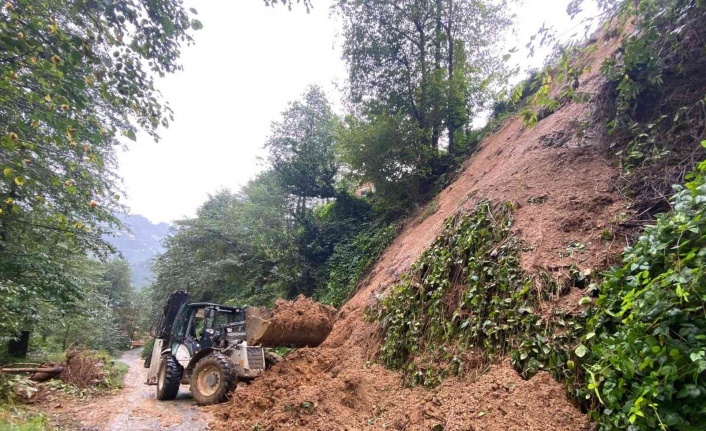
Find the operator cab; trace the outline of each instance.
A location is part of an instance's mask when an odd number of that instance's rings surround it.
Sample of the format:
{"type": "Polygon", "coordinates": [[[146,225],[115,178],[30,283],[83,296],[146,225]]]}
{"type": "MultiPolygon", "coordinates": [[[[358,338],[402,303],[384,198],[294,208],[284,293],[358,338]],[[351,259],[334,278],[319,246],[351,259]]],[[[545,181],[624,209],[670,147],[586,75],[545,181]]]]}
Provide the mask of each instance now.
{"type": "Polygon", "coordinates": [[[231,344],[245,339],[245,309],[238,307],[231,307],[209,303],[191,303],[183,306],[179,315],[175,320],[172,335],[171,346],[173,350],[177,351],[180,343],[188,349],[188,357],[192,357],[204,348],[224,348],[231,344]]]}

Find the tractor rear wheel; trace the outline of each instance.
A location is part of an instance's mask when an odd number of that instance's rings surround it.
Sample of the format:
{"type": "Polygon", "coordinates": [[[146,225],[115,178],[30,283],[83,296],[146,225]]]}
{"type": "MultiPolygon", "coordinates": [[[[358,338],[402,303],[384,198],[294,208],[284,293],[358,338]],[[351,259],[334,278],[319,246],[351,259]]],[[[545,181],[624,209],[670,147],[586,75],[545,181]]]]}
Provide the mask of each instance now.
{"type": "Polygon", "coordinates": [[[215,353],[205,357],[198,362],[195,367],[190,382],[190,389],[194,399],[197,404],[202,406],[220,403],[226,401],[229,394],[236,388],[237,382],[237,376],[235,368],[233,364],[227,356],[219,353],[215,353]]]}
{"type": "Polygon", "coordinates": [[[172,400],[176,398],[179,390],[180,381],[182,376],[183,368],[172,354],[167,354],[162,357],[160,363],[157,381],[157,400],[172,400]]]}

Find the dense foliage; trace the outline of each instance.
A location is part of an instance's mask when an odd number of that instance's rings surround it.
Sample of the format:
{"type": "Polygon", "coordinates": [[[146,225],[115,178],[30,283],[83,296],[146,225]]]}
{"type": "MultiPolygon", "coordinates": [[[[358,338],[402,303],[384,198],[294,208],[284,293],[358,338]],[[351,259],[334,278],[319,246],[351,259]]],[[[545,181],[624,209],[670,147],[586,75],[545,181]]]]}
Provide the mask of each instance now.
{"type": "Polygon", "coordinates": [[[615,90],[615,105],[608,125],[616,141],[624,144],[616,148],[626,170],[630,173],[628,186],[635,199],[634,207],[638,214],[652,214],[669,209],[668,197],[671,193],[671,185],[684,183],[684,176],[706,153],[697,143],[706,137],[706,131],[703,126],[706,122],[706,77],[703,72],[706,62],[703,53],[706,46],[706,28],[702,25],[706,17],[706,7],[699,0],[653,0],[639,2],[635,8],[631,1],[618,2],[614,7],[620,23],[633,23],[634,31],[624,33],[620,50],[615,57],[605,61],[601,70],[612,82],[615,90]]]}
{"type": "MultiPolygon", "coordinates": [[[[63,352],[70,347],[83,347],[91,349],[117,352],[129,346],[131,340],[142,337],[149,323],[142,319],[146,312],[146,299],[142,293],[134,291],[130,279],[130,271],[126,262],[118,258],[103,262],[84,258],[77,261],[73,270],[76,281],[81,287],[82,298],[80,303],[58,304],[53,298],[39,302],[35,299],[34,308],[37,314],[29,317],[23,315],[26,330],[31,330],[30,352],[52,354],[63,352]]],[[[24,305],[8,301],[17,301],[16,297],[0,297],[0,307],[11,310],[24,305]]],[[[4,345],[0,350],[0,357],[5,358],[4,345]]]]}
{"type": "Polygon", "coordinates": [[[581,326],[574,318],[558,312],[549,317],[540,315],[538,308],[540,299],[535,289],[535,279],[520,268],[517,241],[510,235],[513,207],[509,204],[494,206],[488,202],[480,202],[470,214],[459,214],[448,219],[436,240],[380,302],[368,310],[369,318],[380,322],[384,338],[380,357],[389,367],[403,370],[406,383],[434,386],[449,375],[466,375],[480,372],[493,360],[509,355],[516,369],[529,378],[541,369],[568,378],[571,390],[575,374],[573,349],[581,326]]]}
{"type": "Polygon", "coordinates": [[[112,251],[102,237],[118,224],[112,213],[118,208],[118,181],[115,171],[115,154],[121,135],[134,140],[138,128],[157,138],[157,128],[168,124],[171,112],[161,99],[154,83],[155,78],[179,69],[177,61],[182,44],[192,43],[188,30],[202,27],[177,0],[96,2],[79,0],[8,0],[0,12],[0,230],[0,300],[5,318],[0,321],[0,333],[9,334],[16,330],[30,328],[41,316],[43,304],[53,303],[58,308],[74,306],[88,290],[82,266],[86,255],[104,258],[112,251]]]}
{"type": "Polygon", "coordinates": [[[195,218],[176,222],[173,234],[165,242],[166,252],[157,259],[154,265],[156,280],[151,289],[156,307],[160,307],[167,295],[172,291],[188,289],[194,300],[226,301],[247,299],[257,303],[270,301],[286,292],[286,286],[282,283],[292,277],[289,258],[295,245],[294,232],[288,227],[292,221],[286,218],[289,207],[286,196],[271,173],[266,173],[251,181],[238,195],[224,190],[213,196],[198,210],[195,218]]]}
{"type": "Polygon", "coordinates": [[[321,88],[312,86],[282,113],[282,119],[273,123],[271,135],[266,145],[270,167],[236,193],[224,190],[213,196],[199,209],[195,218],[178,221],[173,232],[166,242],[166,252],[155,261],[157,279],[150,290],[155,304],[161,304],[170,291],[188,288],[194,299],[234,303],[269,304],[279,297],[294,297],[300,294],[315,295],[325,301],[338,305],[346,298],[360,277],[391,239],[393,230],[385,228],[386,224],[378,219],[369,199],[354,197],[346,181],[337,175],[338,165],[335,150],[335,130],[337,121],[321,88]]]}
{"type": "Polygon", "coordinates": [[[655,225],[647,228],[637,242],[624,253],[622,266],[610,271],[601,287],[594,314],[589,321],[585,338],[590,344],[590,356],[587,360],[588,385],[602,407],[597,418],[601,429],[666,429],[693,430],[702,429],[706,419],[706,384],[702,378],[706,367],[706,312],[703,305],[706,297],[706,162],[702,162],[685,188],[679,187],[672,200],[673,211],[658,216],[655,225]]]}
{"type": "MultiPolygon", "coordinates": [[[[346,232],[350,235],[355,232],[359,233],[335,244],[331,257],[326,262],[322,269],[325,284],[320,285],[317,294],[317,299],[324,303],[338,307],[344,303],[355,291],[363,277],[377,260],[399,231],[398,225],[394,224],[389,225],[379,222],[368,222],[346,232]]],[[[357,223],[356,219],[350,222],[357,223]]]]}
{"type": "Polygon", "coordinates": [[[250,182],[237,195],[225,190],[212,197],[199,210],[195,218],[177,222],[173,233],[166,241],[166,252],[154,262],[157,278],[150,290],[154,304],[161,304],[171,291],[187,288],[194,299],[243,304],[270,304],[279,297],[295,297],[300,294],[313,295],[328,303],[339,305],[355,287],[359,279],[393,237],[396,230],[375,219],[373,209],[367,201],[342,192],[333,201],[313,207],[301,207],[299,199],[293,199],[281,185],[275,171],[267,171],[250,182]]]}
{"type": "Polygon", "coordinates": [[[338,306],[354,291],[359,281],[395,235],[397,221],[433,195],[452,169],[455,155],[462,154],[476,139],[469,126],[474,114],[490,100],[502,68],[491,41],[510,23],[506,2],[455,0],[389,2],[385,0],[368,1],[336,1],[331,10],[343,19],[344,53],[351,84],[347,91],[346,115],[342,119],[334,114],[322,89],[313,85],[274,122],[265,146],[268,151],[267,169],[238,192],[223,191],[209,198],[194,218],[177,222],[173,234],[166,242],[167,250],[155,263],[157,278],[150,290],[155,304],[160,304],[171,290],[188,288],[195,298],[226,302],[266,304],[281,296],[309,295],[338,306]],[[473,29],[483,27],[484,37],[473,29]]]}
{"type": "Polygon", "coordinates": [[[381,323],[384,339],[380,357],[389,367],[403,370],[407,383],[433,386],[449,375],[466,375],[479,371],[494,358],[509,355],[517,370],[528,378],[539,370],[549,371],[566,382],[568,391],[581,404],[590,409],[601,430],[700,429],[706,419],[703,407],[706,391],[701,377],[706,369],[706,313],[703,306],[705,299],[706,239],[706,162],[702,162],[684,188],[680,186],[672,199],[673,211],[657,217],[656,224],[647,228],[636,244],[625,251],[622,265],[604,274],[605,280],[589,289],[599,293],[594,307],[579,315],[542,316],[537,310],[541,299],[533,288],[535,280],[519,268],[515,241],[508,234],[511,223],[511,207],[494,208],[483,202],[470,214],[461,214],[449,219],[435,242],[379,303],[368,310],[368,317],[381,323]]]}
{"type": "MultiPolygon", "coordinates": [[[[586,69],[581,59],[600,45],[614,38],[620,38],[620,49],[604,60],[600,70],[609,81],[599,96],[602,105],[589,124],[604,122],[613,142],[611,147],[625,173],[619,186],[633,202],[635,225],[650,220],[654,214],[668,210],[672,184],[682,184],[685,175],[706,153],[697,143],[706,136],[706,111],[705,107],[706,79],[701,71],[706,67],[703,51],[706,44],[706,29],[702,24],[706,16],[706,8],[702,2],[695,0],[609,0],[598,2],[600,13],[587,19],[587,32],[594,20],[600,20],[601,26],[589,43],[560,45],[556,35],[544,26],[540,32],[541,37],[530,43],[553,44],[555,54],[543,71],[515,89],[503,103],[496,105],[496,111],[518,108],[526,126],[533,126],[566,102],[584,102],[590,96],[581,92],[579,78],[586,69]],[[534,89],[527,98],[527,83],[534,89]]],[[[580,14],[585,0],[572,0],[566,10],[573,16],[580,14]]]]}
{"type": "Polygon", "coordinates": [[[510,25],[506,1],[436,0],[432,1],[338,0],[332,9],[343,21],[343,50],[350,82],[348,98],[350,112],[340,131],[343,161],[348,169],[363,181],[372,181],[389,207],[417,205],[430,197],[434,190],[432,183],[445,171],[444,154],[460,154],[466,150],[470,125],[474,117],[492,97],[494,86],[502,75],[502,62],[494,44],[501,32],[510,25]]]}
{"type": "Polygon", "coordinates": [[[329,103],[321,88],[312,85],[303,96],[301,102],[294,101],[282,115],[282,120],[272,124],[272,135],[265,145],[269,150],[269,161],[280,183],[288,193],[299,198],[298,209],[301,213],[306,207],[307,198],[330,198],[336,195],[334,184],[338,168],[334,153],[334,132],[336,120],[329,103]]]}

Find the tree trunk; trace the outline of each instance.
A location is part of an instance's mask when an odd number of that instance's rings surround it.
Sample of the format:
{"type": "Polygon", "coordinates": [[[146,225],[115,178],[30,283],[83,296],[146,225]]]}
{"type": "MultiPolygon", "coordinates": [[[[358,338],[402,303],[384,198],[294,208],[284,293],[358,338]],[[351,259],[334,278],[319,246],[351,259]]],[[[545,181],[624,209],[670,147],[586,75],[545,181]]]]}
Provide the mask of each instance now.
{"type": "Polygon", "coordinates": [[[66,351],[68,346],[68,341],[70,330],[70,324],[67,324],[65,333],[63,338],[62,349],[64,351],[66,351]]]}
{"type": "Polygon", "coordinates": [[[453,0],[449,0],[449,5],[448,22],[446,27],[447,51],[447,55],[448,83],[449,81],[447,100],[447,128],[449,137],[448,146],[448,152],[453,155],[456,151],[455,136],[455,132],[457,129],[456,120],[454,112],[454,104],[453,95],[455,82],[454,77],[455,55],[454,51],[453,24],[454,11],[453,10],[453,0]]]}
{"type": "Polygon", "coordinates": [[[455,138],[454,138],[456,127],[452,101],[454,80],[454,42],[451,38],[451,35],[449,31],[448,38],[448,69],[449,93],[447,103],[447,126],[449,138],[448,149],[449,154],[454,154],[456,150],[455,145],[455,138]]]}
{"type": "Polygon", "coordinates": [[[435,22],[434,45],[434,66],[435,70],[434,77],[434,86],[433,99],[431,102],[432,108],[432,149],[438,150],[439,141],[442,124],[442,116],[443,92],[440,86],[441,73],[442,67],[441,63],[442,59],[442,0],[435,0],[435,22]]]}
{"type": "Polygon", "coordinates": [[[429,104],[429,82],[427,58],[427,37],[425,23],[421,15],[421,6],[416,2],[415,15],[412,19],[418,35],[419,61],[419,65],[421,74],[420,79],[420,95],[419,110],[420,114],[419,125],[424,132],[425,144],[430,145],[429,137],[425,134],[429,132],[428,124],[429,104]]]}
{"type": "Polygon", "coordinates": [[[45,367],[17,368],[11,368],[13,367],[5,368],[0,368],[0,372],[9,374],[26,373],[53,373],[57,374],[62,372],[64,368],[61,366],[52,366],[50,367],[45,367]]]}

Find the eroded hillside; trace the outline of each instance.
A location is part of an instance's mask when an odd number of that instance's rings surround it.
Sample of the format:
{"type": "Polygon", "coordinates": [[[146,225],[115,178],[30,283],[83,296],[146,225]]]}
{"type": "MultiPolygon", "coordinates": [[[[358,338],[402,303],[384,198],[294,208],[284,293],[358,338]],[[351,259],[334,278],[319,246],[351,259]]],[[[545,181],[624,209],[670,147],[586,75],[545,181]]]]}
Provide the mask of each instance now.
{"type": "MultiPolygon", "coordinates": [[[[568,103],[529,129],[516,117],[505,121],[498,131],[487,137],[466,164],[457,180],[407,223],[351,299],[340,310],[332,333],[320,348],[298,350],[261,379],[237,389],[231,403],[215,407],[217,429],[268,430],[301,429],[332,430],[374,429],[516,430],[588,430],[588,418],[566,397],[564,386],[544,371],[524,381],[506,360],[495,360],[491,365],[459,377],[450,378],[434,389],[403,387],[400,374],[385,368],[375,360],[381,343],[378,324],[366,322],[365,308],[377,302],[437,237],[444,220],[460,211],[469,211],[482,199],[498,202],[510,202],[515,206],[513,232],[521,244],[521,267],[528,273],[542,272],[567,287],[541,304],[545,311],[561,308],[568,313],[578,311],[582,290],[569,284],[569,269],[587,274],[606,268],[626,244],[615,228],[629,207],[614,187],[619,173],[607,159],[605,126],[596,113],[602,102],[607,81],[599,71],[601,62],[618,48],[619,38],[599,38],[583,59],[586,72],[580,77],[578,90],[591,96],[586,103],[568,103]]],[[[537,295],[546,287],[538,276],[534,287],[537,295]]]]}

